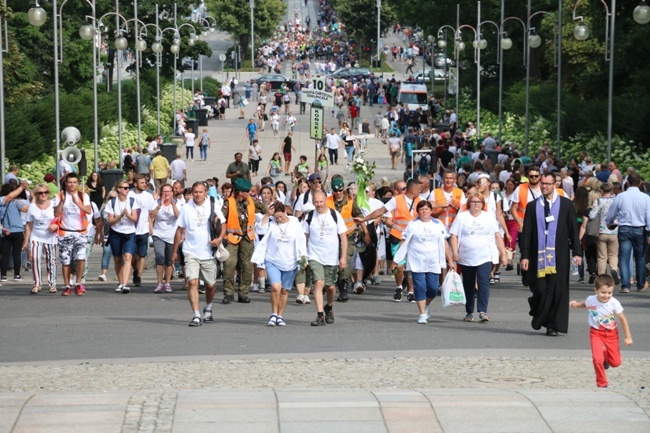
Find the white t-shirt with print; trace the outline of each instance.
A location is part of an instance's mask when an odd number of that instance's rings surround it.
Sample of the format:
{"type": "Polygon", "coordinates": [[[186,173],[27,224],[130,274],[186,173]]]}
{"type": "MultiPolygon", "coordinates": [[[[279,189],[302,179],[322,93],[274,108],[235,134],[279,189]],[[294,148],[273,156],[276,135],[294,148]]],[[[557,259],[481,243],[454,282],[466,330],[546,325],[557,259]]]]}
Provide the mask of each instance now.
{"type": "Polygon", "coordinates": [[[335,222],[328,207],[325,214],[319,214],[315,209],[310,225],[307,224],[307,217],[303,220],[302,224],[304,232],[309,236],[307,245],[308,259],[313,260],[323,265],[330,266],[335,266],[339,264],[340,255],[339,248],[339,235],[347,233],[347,229],[342,216],[338,211],[335,211],[337,216],[337,221],[335,222]]]}
{"type": "Polygon", "coordinates": [[[451,227],[450,234],[458,236],[458,254],[459,264],[469,266],[478,266],[492,261],[492,245],[496,243],[495,234],[499,231],[495,217],[484,211],[476,217],[472,216],[470,211],[465,211],[458,214],[451,227]]]}
{"type": "MultiPolygon", "coordinates": [[[[118,197],[114,199],[109,199],[106,205],[105,213],[109,215],[120,215],[126,209],[129,215],[134,209],[138,209],[138,205],[136,200],[133,200],[133,205],[131,205],[131,200],[129,196],[123,201],[118,197]]],[[[127,216],[123,216],[121,219],[110,227],[113,231],[125,234],[136,233],[136,225],[127,216]]]]}
{"type": "Polygon", "coordinates": [[[408,245],[407,260],[410,271],[419,273],[430,272],[440,274],[442,268],[446,267],[444,260],[441,263],[440,256],[444,257],[445,244],[447,236],[447,232],[443,223],[433,217],[430,222],[424,222],[419,219],[411,221],[402,235],[403,240],[410,236],[410,240],[408,245]]]}
{"type": "MultiPolygon", "coordinates": [[[[61,217],[62,222],[60,227],[67,229],[72,232],[83,230],[83,220],[81,216],[83,212],[75,203],[70,193],[65,191],[61,193],[64,198],[64,202],[61,217]]],[[[90,206],[90,200],[88,194],[83,194],[83,205],[90,206]]],[[[79,193],[75,192],[76,199],[78,199],[79,193]]],[[[84,212],[84,219],[86,214],[84,212]]]]}
{"type": "Polygon", "coordinates": [[[585,302],[585,306],[589,312],[589,324],[592,328],[599,329],[605,329],[612,330],[617,328],[616,315],[623,313],[623,308],[619,301],[612,297],[608,302],[604,303],[598,301],[596,293],[586,298],[585,302]]]}
{"type": "Polygon", "coordinates": [[[161,206],[154,220],[153,231],[153,236],[155,236],[167,243],[173,243],[176,230],[176,224],[177,218],[174,214],[173,207],[171,204],[166,206],[161,206]]]}
{"type": "Polygon", "coordinates": [[[48,229],[54,217],[54,208],[58,199],[55,199],[50,202],[50,206],[45,209],[39,209],[35,203],[30,204],[27,213],[27,222],[32,222],[32,228],[30,237],[30,241],[34,241],[46,244],[57,244],[57,231],[52,232],[48,229]]]}
{"type": "Polygon", "coordinates": [[[301,222],[293,216],[289,216],[289,221],[284,224],[278,224],[273,217],[267,224],[267,231],[265,235],[270,237],[266,252],[265,260],[273,265],[282,271],[290,271],[297,268],[297,263],[300,259],[297,254],[296,242],[303,242],[302,250],[304,251],[305,235],[301,222]]]}
{"type": "MultiPolygon", "coordinates": [[[[202,205],[197,205],[192,199],[182,207],[175,227],[185,228],[185,238],[182,245],[184,255],[189,255],[195,257],[200,260],[207,260],[212,258],[212,248],[209,242],[209,232],[208,222],[211,211],[210,199],[206,198],[202,205]]],[[[227,221],[219,208],[215,205],[215,212],[217,216],[223,224],[227,221]]]]}

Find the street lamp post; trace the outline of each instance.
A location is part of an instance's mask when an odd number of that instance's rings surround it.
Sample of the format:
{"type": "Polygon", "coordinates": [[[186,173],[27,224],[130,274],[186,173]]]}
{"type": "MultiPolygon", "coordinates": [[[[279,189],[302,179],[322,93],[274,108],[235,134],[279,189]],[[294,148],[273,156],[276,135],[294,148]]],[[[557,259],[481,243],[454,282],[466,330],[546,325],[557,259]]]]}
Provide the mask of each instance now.
{"type": "MultiPolygon", "coordinates": [[[[208,24],[210,33],[214,33],[216,29],[216,25],[217,23],[216,19],[212,16],[208,15],[202,21],[202,25],[208,24]]],[[[203,93],[203,76],[202,61],[203,55],[199,56],[200,78],[200,85],[201,93],[203,93]]]]}
{"type": "MultiPolygon", "coordinates": [[[[605,61],[609,63],[608,90],[607,133],[607,162],[611,162],[613,118],[613,93],[614,59],[615,23],[616,0],[612,0],[610,9],[605,2],[601,1],[606,12],[605,41],[605,61]]],[[[576,16],[576,10],[581,1],[579,0],[574,4],[573,15],[573,21],[580,21],[574,30],[574,37],[578,40],[582,41],[587,39],[590,33],[588,28],[584,23],[583,16],[576,16]]],[[[633,18],[639,24],[647,24],[650,20],[650,6],[647,5],[646,0],[642,0],[633,12],[633,18]]]]}
{"type": "MultiPolygon", "coordinates": [[[[435,67],[434,50],[434,46],[435,38],[433,35],[429,35],[427,39],[430,44],[431,54],[430,52],[431,66],[431,71],[430,75],[431,85],[431,93],[435,102],[435,94],[434,90],[435,80],[435,67]]],[[[423,56],[423,65],[425,62],[423,56]]],[[[424,65],[423,67],[423,74],[424,72],[424,65]]]]}
{"type": "Polygon", "coordinates": [[[380,56],[381,34],[381,16],[382,0],[376,0],[377,14],[377,65],[379,65],[380,56]]]}
{"type": "Polygon", "coordinates": [[[250,0],[249,3],[250,9],[250,13],[251,35],[251,69],[253,70],[255,64],[254,60],[255,56],[254,45],[254,12],[255,4],[254,0],[250,0]]]}
{"type": "Polygon", "coordinates": [[[531,27],[531,22],[533,18],[539,15],[544,15],[549,17],[553,20],[554,30],[554,42],[553,46],[554,50],[554,66],[558,68],[558,90],[557,95],[558,101],[556,117],[557,127],[557,136],[558,154],[560,150],[560,137],[561,115],[560,103],[561,89],[561,68],[558,66],[560,58],[558,55],[558,40],[562,37],[559,33],[558,23],[553,14],[545,11],[538,11],[531,14],[531,0],[528,0],[527,36],[526,53],[526,82],[525,117],[525,143],[524,145],[526,153],[528,153],[529,141],[529,110],[530,88],[530,68],[531,64],[530,59],[531,48],[535,49],[541,46],[542,40],[540,36],[536,33],[535,27],[531,27]]]}
{"type": "MultiPolygon", "coordinates": [[[[511,49],[513,45],[513,41],[508,36],[504,29],[505,23],[511,20],[517,20],[522,26],[524,35],[526,32],[526,25],[523,20],[517,17],[507,17],[509,18],[502,19],[499,33],[500,37],[499,50],[500,57],[499,68],[500,69],[499,76],[499,90],[498,113],[499,123],[498,130],[498,134],[500,141],[502,136],[503,114],[502,110],[503,96],[503,51],[511,49]]],[[[523,37],[523,47],[522,52],[524,67],[526,64],[526,45],[527,39],[523,37]]],[[[503,7],[503,1],[501,6],[503,7]]],[[[502,16],[503,14],[503,9],[502,10],[502,16]]]]}

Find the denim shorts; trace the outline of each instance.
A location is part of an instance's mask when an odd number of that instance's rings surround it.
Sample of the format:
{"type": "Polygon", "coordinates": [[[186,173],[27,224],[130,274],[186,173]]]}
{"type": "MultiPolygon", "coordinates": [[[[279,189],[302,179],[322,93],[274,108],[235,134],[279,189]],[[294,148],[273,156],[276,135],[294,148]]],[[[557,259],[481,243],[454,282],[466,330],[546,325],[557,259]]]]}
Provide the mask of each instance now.
{"type": "Polygon", "coordinates": [[[148,246],[149,233],[138,235],[135,236],[135,250],[134,255],[141,257],[146,257],[148,252],[148,246]]]}
{"type": "Polygon", "coordinates": [[[135,249],[135,241],[136,237],[135,233],[126,234],[117,232],[111,229],[109,236],[109,243],[111,247],[112,254],[114,258],[121,257],[126,254],[134,255],[135,249]]]}
{"type": "Polygon", "coordinates": [[[265,264],[268,281],[272,285],[280,283],[282,288],[288,291],[292,289],[293,284],[297,269],[289,271],[282,271],[275,266],[271,263],[267,261],[265,264]]]}

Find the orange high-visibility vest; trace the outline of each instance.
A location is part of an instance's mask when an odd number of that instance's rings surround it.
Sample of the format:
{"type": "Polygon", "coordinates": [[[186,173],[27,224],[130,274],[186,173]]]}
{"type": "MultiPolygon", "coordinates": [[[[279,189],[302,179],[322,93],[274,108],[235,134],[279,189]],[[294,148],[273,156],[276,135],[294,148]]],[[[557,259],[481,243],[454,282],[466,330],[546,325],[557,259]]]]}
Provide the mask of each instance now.
{"type": "MultiPolygon", "coordinates": [[[[228,197],[228,215],[226,223],[226,236],[229,242],[233,244],[238,244],[244,235],[242,230],[240,218],[237,211],[237,203],[235,197],[228,197]]],[[[249,240],[253,240],[255,233],[254,229],[255,219],[255,206],[253,201],[249,196],[247,206],[248,219],[246,223],[246,235],[249,240]]]]}
{"type": "MultiPolygon", "coordinates": [[[[452,191],[452,200],[457,209],[449,207],[446,209],[434,209],[434,215],[438,213],[440,214],[435,216],[448,228],[452,225],[458,213],[464,192],[459,188],[454,187],[452,191]]],[[[434,202],[440,204],[446,204],[447,200],[445,196],[443,188],[436,188],[434,191],[434,202]]]]}
{"type": "MultiPolygon", "coordinates": [[[[347,200],[346,204],[344,204],[339,212],[342,216],[345,224],[348,230],[347,230],[346,234],[351,234],[356,228],[356,224],[353,219],[352,211],[354,202],[348,199],[347,200]]],[[[331,209],[336,210],[336,206],[333,195],[327,198],[327,207],[331,209]]]]}
{"type": "Polygon", "coordinates": [[[409,222],[415,218],[417,205],[421,200],[419,196],[414,197],[412,208],[410,209],[406,202],[406,198],[404,194],[400,194],[394,197],[397,208],[393,214],[393,226],[390,230],[390,235],[391,235],[398,239],[402,239],[402,234],[409,222]]]}

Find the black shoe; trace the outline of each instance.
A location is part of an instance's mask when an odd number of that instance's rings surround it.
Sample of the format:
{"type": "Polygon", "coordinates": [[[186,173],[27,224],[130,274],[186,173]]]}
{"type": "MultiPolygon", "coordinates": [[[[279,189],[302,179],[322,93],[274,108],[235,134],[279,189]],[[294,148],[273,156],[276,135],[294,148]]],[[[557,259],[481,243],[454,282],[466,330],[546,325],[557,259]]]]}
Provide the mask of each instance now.
{"type": "Polygon", "coordinates": [[[325,321],[327,324],[331,324],[335,322],[334,318],[332,306],[327,306],[326,304],[324,308],[325,314],[325,321]]]}
{"type": "Polygon", "coordinates": [[[188,326],[191,327],[198,327],[202,325],[200,317],[194,317],[190,322],[188,326]]]}
{"type": "Polygon", "coordinates": [[[138,276],[134,276],[133,279],[133,283],[135,287],[141,287],[141,277],[138,276]]]}
{"type": "Polygon", "coordinates": [[[213,317],[212,310],[209,310],[205,308],[203,310],[204,317],[203,320],[204,323],[214,323],[214,319],[213,317]]]}
{"type": "Polygon", "coordinates": [[[597,276],[595,273],[591,273],[588,282],[589,280],[588,284],[593,284],[597,276]]]}
{"type": "Polygon", "coordinates": [[[401,301],[402,297],[402,289],[401,287],[397,287],[395,290],[394,297],[394,301],[399,302],[401,301]]]}
{"type": "Polygon", "coordinates": [[[608,362],[606,360],[603,365],[604,369],[607,370],[611,367],[610,366],[608,362]]]}
{"type": "Polygon", "coordinates": [[[557,337],[558,336],[558,332],[555,330],[551,328],[547,328],[546,335],[547,336],[557,337]]]}
{"type": "Polygon", "coordinates": [[[311,322],[311,326],[323,326],[326,324],[324,316],[318,315],[316,319],[316,320],[311,322]]]}
{"type": "Polygon", "coordinates": [[[239,295],[238,298],[237,302],[239,303],[243,303],[247,304],[251,302],[249,298],[248,297],[243,295],[239,295]]]}
{"type": "Polygon", "coordinates": [[[514,269],[513,265],[512,264],[508,264],[510,265],[507,265],[505,270],[508,271],[510,271],[514,269]]]}
{"type": "Polygon", "coordinates": [[[337,301],[342,302],[347,302],[348,300],[348,287],[349,283],[345,282],[347,283],[343,283],[339,284],[339,295],[337,299],[337,301]]]}
{"type": "Polygon", "coordinates": [[[611,273],[611,275],[614,281],[615,285],[619,285],[620,283],[620,278],[617,271],[616,270],[612,270],[611,273]]]}
{"type": "Polygon", "coordinates": [[[232,300],[231,300],[230,296],[226,295],[222,300],[222,304],[230,304],[232,300]]]}
{"type": "Polygon", "coordinates": [[[586,282],[585,281],[584,278],[579,278],[577,281],[578,284],[582,284],[586,282]]]}
{"type": "Polygon", "coordinates": [[[415,301],[414,297],[414,293],[409,292],[407,295],[407,301],[410,303],[414,303],[415,301]]]}

